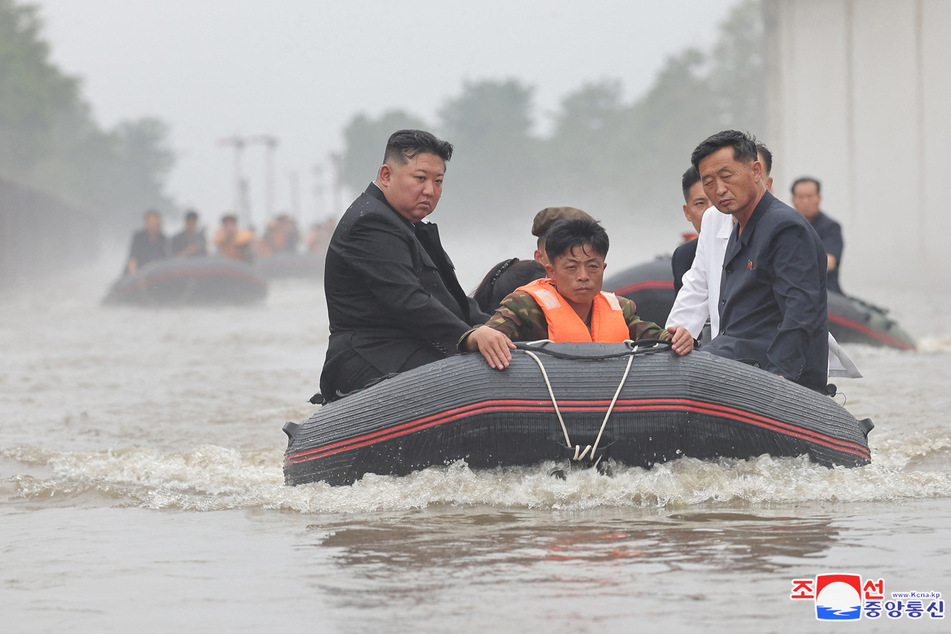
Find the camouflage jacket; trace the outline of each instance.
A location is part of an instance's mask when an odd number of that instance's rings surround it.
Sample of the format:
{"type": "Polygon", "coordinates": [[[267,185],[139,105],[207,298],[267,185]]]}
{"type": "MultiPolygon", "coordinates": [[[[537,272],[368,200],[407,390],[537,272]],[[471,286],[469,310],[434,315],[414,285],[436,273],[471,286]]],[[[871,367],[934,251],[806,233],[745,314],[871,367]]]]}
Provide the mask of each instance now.
{"type": "MultiPolygon", "coordinates": [[[[543,310],[529,293],[517,289],[505,298],[496,312],[485,325],[501,332],[514,341],[534,341],[548,339],[548,324],[543,310]]],[[[634,302],[622,296],[617,296],[618,300],[629,329],[631,340],[646,339],[657,339],[666,340],[670,338],[671,334],[653,322],[641,320],[636,313],[636,306],[634,302]]],[[[459,340],[458,349],[464,350],[463,343],[473,329],[469,329],[459,340]]]]}

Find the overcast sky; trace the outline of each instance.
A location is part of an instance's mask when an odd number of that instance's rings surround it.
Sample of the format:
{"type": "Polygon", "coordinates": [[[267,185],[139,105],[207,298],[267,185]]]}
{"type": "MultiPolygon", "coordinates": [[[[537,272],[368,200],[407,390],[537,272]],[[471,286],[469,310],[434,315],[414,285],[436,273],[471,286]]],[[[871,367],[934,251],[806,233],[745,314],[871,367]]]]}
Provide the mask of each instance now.
{"type": "MultiPolygon", "coordinates": [[[[717,27],[736,0],[593,0],[586,2],[519,0],[444,1],[318,0],[32,0],[41,7],[54,62],[67,73],[83,78],[84,94],[102,126],[145,116],[157,116],[171,126],[171,143],[179,158],[168,188],[178,203],[196,207],[211,224],[233,203],[233,152],[216,141],[233,134],[277,136],[275,195],[278,209],[290,206],[292,174],[298,174],[303,219],[342,213],[316,197],[313,168],[342,147],[341,130],[356,113],[377,114],[399,108],[434,122],[437,108],[460,91],[465,81],[514,78],[534,87],[537,113],[542,126],[563,97],[589,82],[611,77],[621,81],[628,101],[643,93],[666,58],[692,44],[708,50],[715,40],[717,27]]],[[[255,217],[263,218],[265,169],[263,145],[247,149],[243,158],[255,217]]]]}

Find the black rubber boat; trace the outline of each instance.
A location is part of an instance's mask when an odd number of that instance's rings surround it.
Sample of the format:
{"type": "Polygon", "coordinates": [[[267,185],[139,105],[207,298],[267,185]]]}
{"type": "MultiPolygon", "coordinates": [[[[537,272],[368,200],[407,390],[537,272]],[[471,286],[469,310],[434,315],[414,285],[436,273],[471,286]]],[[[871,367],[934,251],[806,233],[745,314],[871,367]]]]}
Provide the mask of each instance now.
{"type": "Polygon", "coordinates": [[[124,276],[116,282],[104,300],[104,304],[128,304],[144,306],[203,305],[236,305],[251,304],[263,301],[267,294],[267,282],[248,264],[217,256],[189,258],[172,258],[148,263],[133,275],[124,276]]]}
{"type": "Polygon", "coordinates": [[[390,378],[353,395],[321,407],[303,423],[287,423],[283,428],[289,439],[284,461],[285,484],[292,485],[320,481],[335,485],[350,484],[366,474],[403,475],[427,467],[465,460],[471,468],[533,465],[546,461],[575,461],[589,465],[615,463],[644,467],[686,456],[704,459],[723,457],[743,459],[768,454],[778,457],[806,455],[822,465],[861,466],[871,461],[866,436],[873,426],[868,419],[860,421],[830,398],[750,366],[697,351],[680,358],[665,344],[546,344],[519,344],[510,367],[502,372],[490,369],[479,354],[454,356],[390,378]]]}
{"type": "MultiPolygon", "coordinates": [[[[888,311],[857,298],[829,291],[828,295],[829,331],[839,343],[857,343],[908,350],[914,350],[916,346],[912,337],[888,316],[888,311]]],[[[636,303],[639,317],[663,325],[672,307],[675,297],[672,271],[669,257],[659,257],[654,260],[630,267],[608,278],[604,283],[604,289],[629,298],[636,303]]]]}

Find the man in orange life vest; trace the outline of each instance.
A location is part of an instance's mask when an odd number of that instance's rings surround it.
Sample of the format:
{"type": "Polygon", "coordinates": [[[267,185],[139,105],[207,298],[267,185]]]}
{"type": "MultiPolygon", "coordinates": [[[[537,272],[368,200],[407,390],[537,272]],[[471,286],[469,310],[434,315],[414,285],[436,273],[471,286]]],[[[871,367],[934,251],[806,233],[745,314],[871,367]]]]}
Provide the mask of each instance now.
{"type": "Polygon", "coordinates": [[[607,233],[597,221],[581,218],[557,221],[547,232],[545,248],[550,262],[546,266],[548,278],[536,280],[521,287],[506,297],[493,317],[484,325],[470,330],[460,338],[459,349],[471,352],[479,351],[493,368],[501,370],[509,365],[514,341],[532,341],[546,339],[563,342],[622,342],[626,340],[651,339],[671,340],[673,351],[682,356],[694,349],[694,339],[684,327],[674,327],[666,330],[651,322],[643,321],[637,316],[634,301],[602,291],[605,258],[609,245],[607,233]]]}

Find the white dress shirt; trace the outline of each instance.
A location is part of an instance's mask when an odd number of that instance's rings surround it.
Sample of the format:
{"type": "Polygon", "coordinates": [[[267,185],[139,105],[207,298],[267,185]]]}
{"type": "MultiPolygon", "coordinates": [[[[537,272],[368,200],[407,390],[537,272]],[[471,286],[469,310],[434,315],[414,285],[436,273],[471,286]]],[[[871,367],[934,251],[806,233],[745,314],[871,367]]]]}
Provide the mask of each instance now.
{"type": "Polygon", "coordinates": [[[732,215],[720,213],[713,205],[703,213],[695,258],[691,267],[682,278],[683,285],[676,298],[666,323],[667,327],[681,326],[686,327],[694,338],[698,338],[709,317],[711,324],[711,331],[715,337],[719,330],[719,309],[718,305],[723,262],[726,249],[733,227],[732,215]]]}

